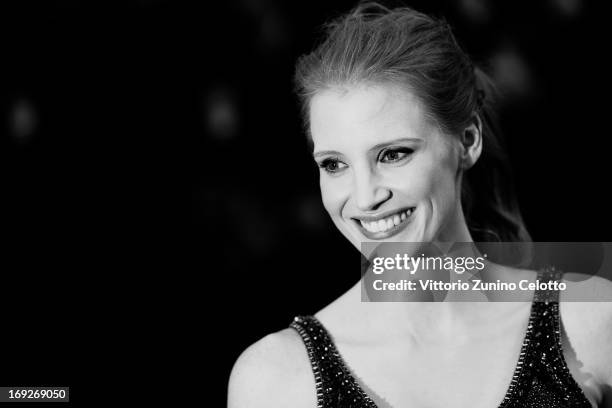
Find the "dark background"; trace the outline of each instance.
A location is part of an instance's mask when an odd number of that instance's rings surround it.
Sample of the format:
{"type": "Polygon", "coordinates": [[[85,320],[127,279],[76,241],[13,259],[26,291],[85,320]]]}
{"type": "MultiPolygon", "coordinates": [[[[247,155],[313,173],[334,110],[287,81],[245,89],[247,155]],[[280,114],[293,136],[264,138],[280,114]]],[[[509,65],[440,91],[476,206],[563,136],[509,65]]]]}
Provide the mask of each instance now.
{"type": "MultiPolygon", "coordinates": [[[[4,2],[1,8],[3,147],[3,284],[2,308],[5,318],[5,356],[0,383],[8,385],[27,384],[72,385],[74,401],[85,394],[101,371],[129,377],[130,370],[159,369],[167,364],[193,370],[192,380],[211,398],[223,405],[231,366],[242,350],[265,334],[287,327],[294,315],[314,313],[349,288],[356,280],[358,253],[337,233],[320,204],[316,169],[307,148],[293,91],[292,74],[297,57],[312,48],[323,22],[350,9],[356,2],[248,0],[215,3],[142,0],[116,3],[93,1],[4,2]]],[[[608,70],[604,58],[610,45],[597,16],[604,13],[583,0],[563,0],[503,2],[465,0],[457,1],[405,1],[407,5],[448,19],[465,50],[494,76],[506,98],[500,112],[525,221],[535,241],[607,241],[609,236],[608,70]]]]}

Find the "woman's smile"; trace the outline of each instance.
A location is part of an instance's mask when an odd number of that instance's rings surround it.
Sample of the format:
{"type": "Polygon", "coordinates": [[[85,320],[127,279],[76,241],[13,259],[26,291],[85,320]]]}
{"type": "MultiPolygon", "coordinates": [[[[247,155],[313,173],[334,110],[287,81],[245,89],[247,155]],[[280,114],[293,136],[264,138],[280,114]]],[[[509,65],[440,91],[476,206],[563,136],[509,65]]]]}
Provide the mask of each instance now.
{"type": "Polygon", "coordinates": [[[354,223],[360,231],[366,238],[374,240],[390,238],[402,231],[411,223],[416,207],[409,207],[396,210],[387,211],[376,215],[367,215],[351,217],[354,223]]]}

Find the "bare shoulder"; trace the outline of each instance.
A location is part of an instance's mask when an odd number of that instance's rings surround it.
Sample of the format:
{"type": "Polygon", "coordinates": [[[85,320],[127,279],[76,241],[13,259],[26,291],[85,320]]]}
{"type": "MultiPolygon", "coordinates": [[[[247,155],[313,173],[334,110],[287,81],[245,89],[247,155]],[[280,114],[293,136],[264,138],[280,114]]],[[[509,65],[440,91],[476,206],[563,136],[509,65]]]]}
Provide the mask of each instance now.
{"type": "Polygon", "coordinates": [[[567,285],[567,289],[561,293],[561,301],[583,302],[586,300],[593,300],[603,305],[612,301],[612,281],[595,275],[588,275],[580,273],[568,272],[563,274],[563,280],[567,285]]]}
{"type": "Polygon", "coordinates": [[[277,332],[267,335],[244,350],[235,363],[231,372],[228,389],[228,408],[254,408],[265,407],[270,408],[281,407],[312,408],[317,406],[315,381],[306,349],[298,333],[290,327],[277,332]]]}
{"type": "Polygon", "coordinates": [[[562,281],[568,285],[560,294],[560,309],[561,319],[571,348],[575,350],[577,360],[581,362],[583,369],[593,375],[601,385],[612,386],[612,301],[612,282],[604,278],[575,273],[565,273],[562,281]]]}

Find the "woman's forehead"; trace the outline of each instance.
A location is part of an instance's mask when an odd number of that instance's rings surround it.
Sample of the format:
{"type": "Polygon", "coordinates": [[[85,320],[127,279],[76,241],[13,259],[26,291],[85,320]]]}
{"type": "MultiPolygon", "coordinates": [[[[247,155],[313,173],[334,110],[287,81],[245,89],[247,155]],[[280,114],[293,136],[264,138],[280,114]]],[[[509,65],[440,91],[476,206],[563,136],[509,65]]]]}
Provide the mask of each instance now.
{"type": "Polygon", "coordinates": [[[384,84],[386,85],[364,85],[327,89],[314,95],[310,104],[310,130],[315,150],[329,149],[347,144],[376,144],[390,140],[409,137],[416,138],[424,138],[431,132],[432,128],[427,118],[420,102],[414,94],[403,87],[384,84]]]}

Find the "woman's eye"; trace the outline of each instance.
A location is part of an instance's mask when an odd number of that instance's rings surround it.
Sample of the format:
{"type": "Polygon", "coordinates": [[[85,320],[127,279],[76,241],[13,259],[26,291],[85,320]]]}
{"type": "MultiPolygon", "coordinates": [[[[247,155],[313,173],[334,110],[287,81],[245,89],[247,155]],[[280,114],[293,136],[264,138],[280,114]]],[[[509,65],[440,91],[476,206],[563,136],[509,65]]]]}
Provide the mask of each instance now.
{"type": "Polygon", "coordinates": [[[323,169],[327,172],[330,173],[336,173],[342,170],[346,167],[346,164],[336,159],[327,159],[322,161],[319,165],[319,167],[323,169]]]}
{"type": "Polygon", "coordinates": [[[389,163],[390,162],[396,162],[401,160],[405,158],[410,155],[413,151],[413,149],[405,148],[400,149],[392,149],[384,151],[381,155],[381,162],[389,163]]]}

